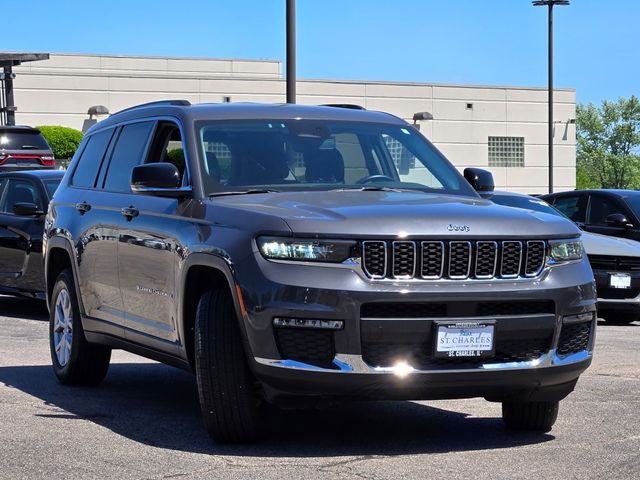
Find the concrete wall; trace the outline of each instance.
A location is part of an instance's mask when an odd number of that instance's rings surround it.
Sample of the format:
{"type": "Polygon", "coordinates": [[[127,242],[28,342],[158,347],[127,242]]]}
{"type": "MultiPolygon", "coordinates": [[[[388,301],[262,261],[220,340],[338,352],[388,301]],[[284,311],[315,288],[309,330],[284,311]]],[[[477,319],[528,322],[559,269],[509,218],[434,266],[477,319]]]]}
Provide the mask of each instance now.
{"type": "MultiPolygon", "coordinates": [[[[193,102],[222,102],[224,96],[230,96],[232,101],[285,102],[285,88],[281,62],[235,60],[51,54],[51,60],[27,64],[16,68],[15,95],[18,108],[17,123],[30,125],[57,124],[81,129],[88,116],[86,112],[91,105],[104,105],[112,112],[137,104],[160,99],[183,98],[193,102]]],[[[498,188],[529,193],[547,192],[547,91],[543,88],[392,83],[361,81],[300,80],[297,86],[298,102],[306,104],[337,103],[357,103],[369,109],[387,111],[410,121],[414,112],[427,111],[433,114],[434,120],[421,122],[421,130],[459,169],[469,166],[488,167],[488,136],[520,136],[525,138],[525,168],[504,167],[491,168],[498,188]]],[[[575,188],[575,125],[568,122],[575,117],[575,90],[559,89],[554,92],[555,112],[554,188],[558,191],[575,188]]]]}

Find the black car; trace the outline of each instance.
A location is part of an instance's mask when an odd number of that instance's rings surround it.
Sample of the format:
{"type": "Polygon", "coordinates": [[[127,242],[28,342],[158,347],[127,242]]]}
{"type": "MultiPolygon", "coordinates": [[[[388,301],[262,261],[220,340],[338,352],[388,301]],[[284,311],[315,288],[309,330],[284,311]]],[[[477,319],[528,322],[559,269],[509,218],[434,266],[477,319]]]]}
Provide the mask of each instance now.
{"type": "Polygon", "coordinates": [[[38,170],[34,171],[17,171],[0,174],[0,293],[32,297],[45,299],[45,292],[42,253],[42,241],[44,222],[44,215],[47,210],[50,200],[63,177],[64,172],[57,170],[38,170]]]}
{"type": "MultiPolygon", "coordinates": [[[[630,239],[609,236],[588,232],[583,232],[581,238],[594,274],[598,296],[598,312],[600,316],[605,318],[608,323],[617,324],[626,324],[640,319],[640,242],[630,239]]],[[[494,191],[486,197],[497,204],[536,211],[553,215],[564,215],[544,201],[531,196],[512,192],[494,191]]]]}
{"type": "Polygon", "coordinates": [[[553,206],[572,220],[581,228],[586,231],[605,235],[640,240],[640,191],[626,190],[604,189],[600,190],[579,190],[549,194],[540,197],[553,206]]]}
{"type": "Polygon", "coordinates": [[[55,167],[55,162],[54,153],[44,137],[38,129],[26,126],[0,126],[0,172],[18,170],[45,169],[51,169],[55,167]]]}
{"type": "Polygon", "coordinates": [[[475,192],[494,188],[489,173],[468,170],[464,178],[416,128],[388,113],[327,106],[237,104],[193,105],[185,101],[168,101],[134,107],[111,116],[89,129],[51,204],[45,222],[45,267],[50,313],[50,346],[54,372],[63,384],[97,385],[107,373],[112,348],[120,348],[195,371],[203,416],[211,436],[218,441],[234,442],[255,439],[265,425],[266,405],[306,406],[353,399],[428,399],[481,397],[502,404],[503,420],[509,428],[548,431],[556,420],[559,402],[573,390],[580,375],[591,363],[596,323],[596,300],[593,274],[582,249],[579,229],[568,219],[495,205],[475,192]]]}

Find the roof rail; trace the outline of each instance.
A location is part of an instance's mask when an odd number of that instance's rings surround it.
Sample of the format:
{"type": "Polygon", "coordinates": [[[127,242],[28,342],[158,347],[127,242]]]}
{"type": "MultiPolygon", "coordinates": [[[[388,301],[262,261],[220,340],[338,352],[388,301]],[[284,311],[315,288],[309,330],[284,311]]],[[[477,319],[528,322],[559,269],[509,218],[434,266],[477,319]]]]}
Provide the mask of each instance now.
{"type": "Polygon", "coordinates": [[[163,105],[170,106],[189,106],[192,104],[188,100],[184,100],[177,99],[179,100],[163,100],[150,102],[126,108],[117,112],[113,115],[121,113],[139,108],[154,106],[159,106],[163,105]]]}
{"type": "Polygon", "coordinates": [[[350,109],[357,110],[366,110],[366,108],[360,105],[354,104],[348,104],[344,103],[346,104],[323,104],[319,106],[321,106],[350,109]]]}

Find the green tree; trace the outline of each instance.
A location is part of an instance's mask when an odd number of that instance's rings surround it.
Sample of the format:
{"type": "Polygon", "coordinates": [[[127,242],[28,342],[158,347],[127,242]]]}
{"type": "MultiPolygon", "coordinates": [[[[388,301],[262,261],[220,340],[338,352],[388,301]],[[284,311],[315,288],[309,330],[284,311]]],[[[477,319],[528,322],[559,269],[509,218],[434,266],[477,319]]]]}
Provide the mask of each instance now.
{"type": "Polygon", "coordinates": [[[60,160],[65,159],[70,159],[74,154],[83,138],[82,132],[71,128],[59,126],[38,126],[37,129],[41,132],[51,147],[56,158],[60,160]]]}
{"type": "Polygon", "coordinates": [[[619,188],[623,189],[640,187],[640,100],[633,95],[629,99],[621,98],[616,102],[603,101],[601,106],[597,107],[592,104],[577,106],[576,116],[577,124],[577,188],[619,188]]]}

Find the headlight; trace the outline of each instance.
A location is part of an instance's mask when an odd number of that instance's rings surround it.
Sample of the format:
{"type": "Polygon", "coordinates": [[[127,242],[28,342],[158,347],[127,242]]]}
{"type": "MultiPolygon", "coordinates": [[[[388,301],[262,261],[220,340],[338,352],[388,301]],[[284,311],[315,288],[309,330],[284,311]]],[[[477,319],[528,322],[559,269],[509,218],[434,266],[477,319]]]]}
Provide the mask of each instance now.
{"type": "Polygon", "coordinates": [[[341,263],[352,256],[352,251],[356,245],[356,241],[340,240],[309,239],[281,238],[277,237],[260,237],[256,240],[261,253],[266,259],[283,260],[290,260],[341,263]]]}
{"type": "Polygon", "coordinates": [[[549,261],[548,263],[553,264],[575,260],[579,260],[583,257],[584,253],[582,242],[577,239],[572,239],[570,240],[550,241],[549,261]]]}

